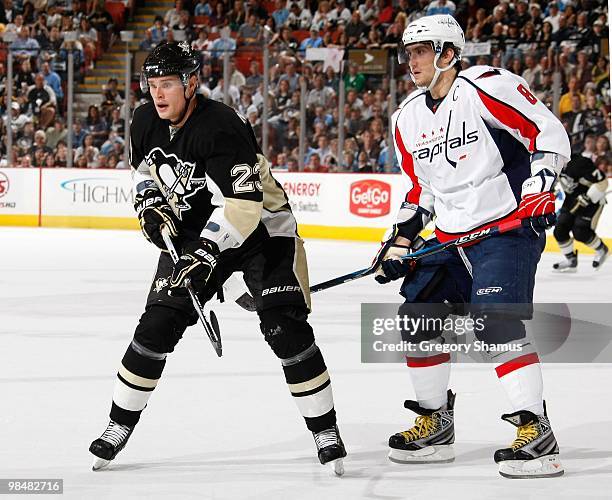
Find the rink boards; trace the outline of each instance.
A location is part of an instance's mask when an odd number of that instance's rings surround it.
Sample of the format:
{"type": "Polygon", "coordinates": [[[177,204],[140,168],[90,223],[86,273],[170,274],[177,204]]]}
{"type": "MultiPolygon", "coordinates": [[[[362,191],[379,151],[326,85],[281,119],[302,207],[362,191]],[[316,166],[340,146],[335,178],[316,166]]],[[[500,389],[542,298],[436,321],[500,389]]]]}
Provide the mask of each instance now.
{"type": "MultiPolygon", "coordinates": [[[[0,169],[0,225],[58,227],[137,229],[138,224],[134,215],[131,185],[131,172],[127,170],[87,169],[0,169]]],[[[386,229],[393,224],[397,208],[403,199],[407,188],[405,178],[399,175],[385,174],[331,174],[274,172],[275,177],[287,193],[298,222],[301,235],[307,238],[325,238],[370,241],[379,241],[386,229]]],[[[612,237],[612,209],[605,207],[600,220],[597,232],[609,241],[612,237]]],[[[550,235],[547,250],[559,250],[550,235]]]]}

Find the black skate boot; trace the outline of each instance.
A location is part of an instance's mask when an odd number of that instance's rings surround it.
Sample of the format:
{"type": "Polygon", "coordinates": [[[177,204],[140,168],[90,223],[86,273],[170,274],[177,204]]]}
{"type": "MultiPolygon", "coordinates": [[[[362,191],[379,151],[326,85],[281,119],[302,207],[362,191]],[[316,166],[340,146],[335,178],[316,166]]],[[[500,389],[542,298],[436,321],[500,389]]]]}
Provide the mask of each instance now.
{"type": "Polygon", "coordinates": [[[347,455],[345,447],[339,433],[338,427],[334,426],[333,428],[327,429],[317,433],[312,432],[317,447],[318,455],[321,465],[329,464],[336,475],[340,476],[344,474],[343,458],[347,455]]]}
{"type": "Polygon", "coordinates": [[[502,415],[502,419],[511,423],[517,427],[517,437],[509,448],[496,450],[493,458],[499,467],[499,473],[505,478],[543,478],[560,476],[565,472],[559,458],[559,448],[545,410],[544,415],[536,415],[529,411],[524,410],[502,415]]]}
{"type": "Polygon", "coordinates": [[[600,246],[596,249],[596,253],[594,258],[592,262],[592,266],[595,270],[599,270],[604,262],[608,258],[609,251],[608,247],[602,242],[600,246]]]}
{"type": "Polygon", "coordinates": [[[414,426],[409,430],[395,434],[389,438],[389,448],[390,446],[389,460],[399,463],[445,463],[454,461],[454,452],[452,444],[454,443],[454,409],[455,395],[448,389],[447,396],[447,404],[437,410],[426,409],[421,407],[416,401],[405,400],[404,407],[418,414],[414,426]]]}
{"type": "Polygon", "coordinates": [[[565,260],[558,262],[553,264],[553,268],[555,271],[567,273],[573,273],[577,271],[577,265],[578,263],[577,258],[578,252],[576,250],[569,254],[565,254],[565,260]]]}
{"type": "Polygon", "coordinates": [[[93,462],[92,470],[97,471],[107,466],[124,447],[133,431],[134,427],[119,424],[111,420],[101,437],[93,441],[88,450],[96,457],[93,462]]]}

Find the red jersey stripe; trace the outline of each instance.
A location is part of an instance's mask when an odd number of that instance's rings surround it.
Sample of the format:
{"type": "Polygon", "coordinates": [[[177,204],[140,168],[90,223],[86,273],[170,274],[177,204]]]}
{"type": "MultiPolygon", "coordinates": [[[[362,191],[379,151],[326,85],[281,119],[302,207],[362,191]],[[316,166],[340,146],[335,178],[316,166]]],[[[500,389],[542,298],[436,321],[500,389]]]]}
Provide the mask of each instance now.
{"type": "Polygon", "coordinates": [[[518,130],[521,136],[530,140],[528,150],[533,153],[535,150],[535,144],[537,136],[540,132],[536,124],[528,119],[518,111],[509,105],[493,98],[478,89],[478,95],[490,113],[502,123],[510,128],[518,130]]]}
{"type": "Polygon", "coordinates": [[[418,178],[414,171],[414,164],[412,156],[406,149],[400,134],[398,127],[395,128],[395,139],[402,156],[401,168],[405,174],[409,177],[412,182],[413,187],[411,189],[407,194],[406,201],[418,205],[422,189],[418,181],[418,178]]]}

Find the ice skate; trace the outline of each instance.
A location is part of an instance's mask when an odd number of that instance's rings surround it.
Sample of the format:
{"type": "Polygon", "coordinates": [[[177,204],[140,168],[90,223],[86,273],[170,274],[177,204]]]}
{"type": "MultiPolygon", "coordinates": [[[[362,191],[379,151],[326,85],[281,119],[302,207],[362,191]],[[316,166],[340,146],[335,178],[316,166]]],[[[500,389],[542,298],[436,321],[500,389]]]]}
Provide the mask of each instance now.
{"type": "Polygon", "coordinates": [[[330,466],[336,476],[342,476],[344,472],[343,458],[347,455],[345,447],[339,433],[338,427],[334,425],[334,428],[327,429],[317,433],[312,433],[317,447],[319,461],[321,464],[330,466]]]}
{"type": "Polygon", "coordinates": [[[578,253],[576,250],[570,254],[565,254],[565,260],[558,262],[553,264],[553,269],[558,272],[571,273],[575,273],[577,270],[577,263],[578,265],[577,257],[578,253]]]}
{"type": "Polygon", "coordinates": [[[602,242],[601,246],[596,251],[595,257],[594,257],[592,262],[592,266],[595,270],[599,270],[607,258],[609,251],[608,247],[602,242]]]}
{"type": "Polygon", "coordinates": [[[93,471],[99,470],[107,466],[124,447],[133,431],[134,427],[130,427],[125,425],[119,424],[111,420],[101,437],[93,441],[88,450],[95,456],[92,466],[93,471]]]}
{"type": "Polygon", "coordinates": [[[447,404],[437,410],[426,409],[421,407],[416,401],[405,401],[404,407],[420,415],[416,418],[415,424],[411,429],[395,434],[389,438],[389,448],[390,446],[389,460],[399,463],[445,463],[454,461],[454,452],[452,444],[454,443],[454,407],[455,395],[448,389],[447,396],[447,404]]]}
{"type": "Polygon", "coordinates": [[[496,450],[493,458],[499,467],[499,473],[504,477],[513,479],[518,478],[543,478],[560,476],[565,472],[559,458],[559,448],[545,411],[544,415],[536,415],[529,411],[523,410],[508,414],[502,415],[502,419],[511,423],[517,427],[517,437],[509,448],[496,450]]]}

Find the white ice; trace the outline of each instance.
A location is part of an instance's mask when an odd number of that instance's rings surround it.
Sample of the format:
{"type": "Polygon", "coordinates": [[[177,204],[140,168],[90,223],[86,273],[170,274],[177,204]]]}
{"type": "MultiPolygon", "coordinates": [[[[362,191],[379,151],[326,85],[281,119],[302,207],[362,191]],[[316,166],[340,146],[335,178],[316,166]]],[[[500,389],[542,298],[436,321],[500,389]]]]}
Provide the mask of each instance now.
{"type": "MultiPolygon", "coordinates": [[[[340,426],[349,454],[344,478],[334,478],[316,459],[313,441],[291,401],[278,363],[259,333],[257,318],[232,304],[215,305],[224,337],[224,356],[218,360],[199,326],[191,327],[169,360],[164,375],[128,445],[107,470],[92,473],[88,445],[105,429],[117,368],[137,322],[155,266],[156,252],[137,232],[118,231],[0,228],[0,478],[63,478],[64,498],[77,499],[316,499],[370,498],[388,500],[417,498],[556,499],[612,498],[612,404],[610,396],[612,365],[544,365],[545,395],[553,428],[560,443],[566,475],[559,479],[512,481],[499,476],[491,455],[496,448],[511,443],[515,429],[498,417],[510,409],[490,365],[463,365],[454,367],[450,385],[456,392],[456,463],[436,466],[394,465],[386,459],[388,436],[411,425],[413,418],[401,405],[414,394],[404,365],[365,365],[360,362],[359,302],[397,301],[396,283],[381,287],[368,278],[315,294],[311,320],[331,374],[340,426]]],[[[612,302],[612,261],[598,273],[591,271],[590,257],[581,259],[578,275],[554,275],[549,271],[556,254],[545,254],[538,273],[536,300],[547,302],[579,301],[612,302]]],[[[368,265],[377,245],[326,241],[307,241],[312,284],[368,265]]]]}

